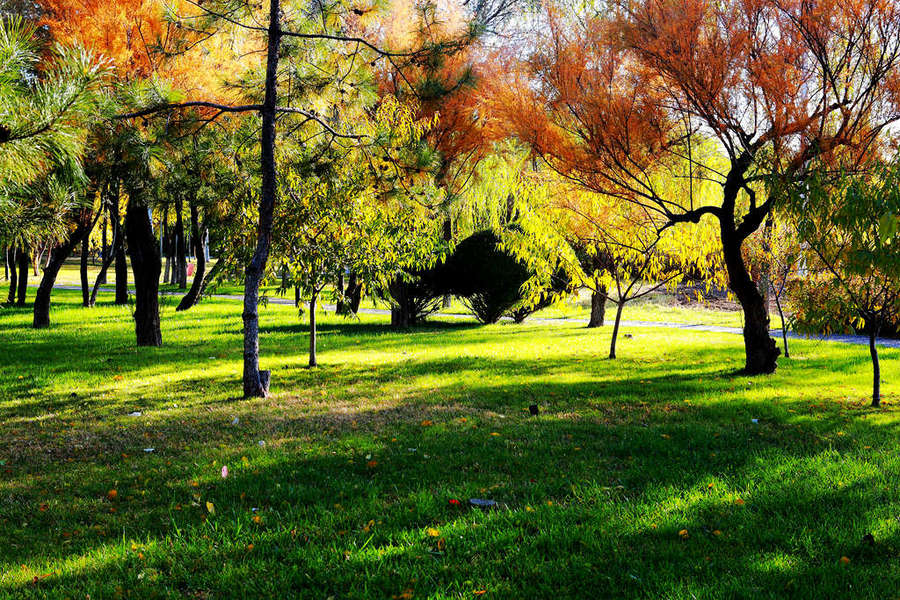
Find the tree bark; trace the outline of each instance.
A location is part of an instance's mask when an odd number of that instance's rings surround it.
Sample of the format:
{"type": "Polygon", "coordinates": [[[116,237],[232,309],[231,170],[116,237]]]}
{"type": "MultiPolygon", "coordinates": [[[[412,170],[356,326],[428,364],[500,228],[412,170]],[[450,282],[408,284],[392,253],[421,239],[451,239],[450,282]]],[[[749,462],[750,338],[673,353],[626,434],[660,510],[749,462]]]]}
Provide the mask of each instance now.
{"type": "Polygon", "coordinates": [[[26,246],[20,249],[17,255],[19,272],[17,290],[17,306],[24,306],[26,300],[27,292],[28,272],[31,265],[30,248],[26,246]]]}
{"type": "Polygon", "coordinates": [[[176,307],[176,311],[181,311],[189,309],[198,303],[200,291],[202,288],[206,270],[206,259],[202,242],[203,236],[200,235],[199,212],[195,202],[189,202],[191,221],[191,239],[193,243],[196,262],[196,269],[190,290],[182,299],[178,306],[176,307]]]}
{"type": "Polygon", "coordinates": [[[787,360],[790,358],[787,332],[786,330],[784,313],[780,301],[780,294],[776,293],[773,293],[777,309],[780,317],[784,351],[784,356],[787,360]]]}
{"type": "Polygon", "coordinates": [[[119,207],[119,182],[117,181],[111,184],[110,209],[110,216],[113,227],[113,237],[115,261],[115,305],[124,305],[128,303],[128,273],[125,246],[125,229],[122,225],[119,207]]]}
{"type": "Polygon", "coordinates": [[[80,278],[82,294],[82,302],[84,307],[90,306],[90,287],[88,277],[88,263],[89,239],[89,235],[84,235],[81,240],[80,273],[80,278]]]}
{"type": "Polygon", "coordinates": [[[277,198],[277,186],[275,156],[277,101],[277,78],[281,35],[280,26],[280,0],[270,0],[270,11],[268,29],[265,93],[261,114],[262,123],[260,164],[261,170],[261,190],[259,204],[259,217],[256,249],[246,269],[243,313],[244,337],[243,391],[245,397],[264,397],[269,393],[270,371],[259,372],[259,320],[258,313],[259,287],[265,271],[271,240],[274,210],[277,198]]]}
{"type": "Polygon", "coordinates": [[[134,313],[137,346],[162,346],[160,326],[158,292],[161,261],[147,206],[139,200],[140,190],[130,190],[128,206],[125,219],[125,230],[129,241],[128,247],[135,283],[135,308],[134,313]]]}
{"type": "Polygon", "coordinates": [[[594,328],[601,327],[604,323],[607,297],[604,289],[601,291],[594,291],[591,295],[591,312],[589,322],[587,326],[589,328],[594,328]]]}
{"type": "Polygon", "coordinates": [[[163,212],[162,223],[161,244],[160,242],[162,256],[165,264],[163,276],[163,283],[169,283],[170,281],[171,260],[170,239],[168,224],[168,216],[169,206],[165,205],[163,212]]]}
{"type": "Polygon", "coordinates": [[[309,319],[310,324],[309,343],[309,367],[317,367],[317,327],[316,316],[317,292],[313,292],[311,295],[309,305],[310,314],[309,319]]]}
{"type": "Polygon", "coordinates": [[[756,284],[752,279],[745,264],[741,249],[746,233],[739,232],[735,222],[734,213],[738,195],[744,184],[743,176],[750,159],[742,156],[739,162],[733,165],[724,185],[722,210],[719,214],[720,234],[724,261],[729,281],[729,286],[743,309],[744,317],[743,335],[745,348],[745,362],[744,373],[750,375],[769,374],[775,371],[780,350],[769,334],[770,319],[765,301],[756,284]]]}
{"type": "Polygon", "coordinates": [[[622,313],[625,304],[621,302],[617,303],[617,307],[614,325],[611,340],[609,358],[614,360],[616,357],[616,345],[622,313]]]}
{"type": "Polygon", "coordinates": [[[879,328],[870,324],[869,331],[869,347],[873,368],[873,389],[871,407],[880,407],[880,365],[876,342],[877,334],[879,328]]]}
{"type": "Polygon", "coordinates": [[[15,302],[17,291],[17,284],[18,280],[17,269],[17,258],[18,252],[17,248],[13,246],[8,249],[7,259],[9,266],[9,278],[10,282],[7,303],[11,305],[15,302]]]}
{"type": "Polygon", "coordinates": [[[176,199],[175,210],[175,225],[174,229],[175,247],[175,273],[173,278],[177,284],[179,289],[186,289],[187,285],[187,268],[185,235],[182,215],[183,211],[183,202],[180,197],[176,199]]]}
{"type": "MultiPolygon", "coordinates": [[[[92,218],[92,210],[88,209],[80,214],[75,228],[64,242],[53,249],[50,253],[50,258],[45,269],[35,297],[33,313],[33,329],[46,328],[50,326],[51,293],[60,269],[75,247],[79,245],[83,240],[87,240],[95,222],[92,218]]],[[[87,288],[86,260],[83,261],[85,271],[82,275],[82,289],[84,298],[86,302],[87,288]]]]}

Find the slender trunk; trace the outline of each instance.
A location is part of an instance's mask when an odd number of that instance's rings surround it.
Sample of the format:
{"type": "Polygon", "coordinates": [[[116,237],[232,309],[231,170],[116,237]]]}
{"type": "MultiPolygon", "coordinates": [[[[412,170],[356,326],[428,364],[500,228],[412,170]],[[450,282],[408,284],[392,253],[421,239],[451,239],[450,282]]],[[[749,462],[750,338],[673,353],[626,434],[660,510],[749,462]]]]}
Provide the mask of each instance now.
{"type": "Polygon", "coordinates": [[[128,303],[128,276],[127,261],[125,249],[125,230],[123,226],[119,208],[119,182],[115,181],[111,186],[110,209],[110,215],[113,226],[113,237],[115,260],[115,305],[124,305],[128,303]]]}
{"type": "Polygon", "coordinates": [[[89,235],[84,235],[81,241],[80,272],[80,277],[82,293],[82,298],[83,306],[86,307],[90,306],[90,286],[88,278],[88,263],[89,235]]]}
{"type": "Polygon", "coordinates": [[[877,334],[879,328],[870,324],[869,331],[869,347],[873,368],[873,390],[871,407],[880,407],[880,365],[876,342],[877,334]]]}
{"type": "Polygon", "coordinates": [[[604,324],[605,318],[606,303],[607,299],[606,290],[602,289],[591,293],[591,312],[589,322],[587,326],[589,328],[595,328],[600,327],[604,324]]]}
{"type": "MultiPolygon", "coordinates": [[[[107,283],[107,272],[115,257],[115,253],[111,251],[113,249],[109,248],[104,251],[104,256],[100,270],[92,288],[90,295],[88,306],[93,306],[95,305],[100,285],[107,283]]],[[[121,235],[121,232],[116,232],[114,226],[113,231],[113,246],[115,246],[117,235],[121,235]]],[[[104,221],[104,227],[107,225],[104,221]]],[[[106,248],[105,243],[103,248],[106,248]]]]}
{"type": "Polygon", "coordinates": [[[346,289],[345,284],[345,278],[343,269],[342,267],[336,283],[337,293],[336,309],[335,314],[343,315],[347,313],[346,298],[345,293],[346,289]]]}
{"type": "Polygon", "coordinates": [[[191,239],[193,243],[196,262],[196,269],[190,290],[187,293],[176,308],[176,312],[186,310],[197,304],[199,300],[199,296],[206,270],[206,260],[202,243],[202,237],[199,230],[199,212],[195,202],[189,202],[191,222],[191,239]]]}
{"type": "Polygon", "coordinates": [[[259,372],[259,318],[258,313],[259,287],[266,268],[271,239],[274,209],[277,197],[277,187],[275,155],[277,103],[277,80],[281,32],[280,27],[280,0],[270,0],[270,10],[268,30],[265,94],[261,115],[262,120],[260,165],[262,182],[259,204],[259,217],[256,248],[246,271],[243,313],[244,337],[243,391],[245,397],[264,397],[269,393],[270,371],[259,372]]]}
{"type": "Polygon", "coordinates": [[[180,289],[186,289],[187,275],[186,244],[182,213],[183,213],[183,203],[180,197],[176,200],[175,209],[175,225],[174,229],[175,245],[175,281],[180,289]]]}
{"type": "MultiPolygon", "coordinates": [[[[83,240],[87,241],[95,223],[93,219],[92,211],[89,209],[82,212],[79,216],[76,227],[65,241],[50,252],[50,258],[45,269],[35,297],[33,315],[33,325],[34,329],[50,327],[51,294],[60,269],[65,261],[83,240]]],[[[87,284],[86,261],[84,261],[85,271],[82,275],[82,290],[86,300],[87,284]]]]}
{"type": "Polygon", "coordinates": [[[8,260],[10,276],[10,282],[7,303],[11,305],[15,302],[17,291],[17,284],[18,280],[17,269],[17,259],[18,251],[16,247],[10,247],[8,250],[8,260]]]}
{"type": "Polygon", "coordinates": [[[294,293],[294,306],[299,308],[301,303],[301,293],[300,288],[299,286],[295,286],[293,287],[294,293]]]}
{"type": "Polygon", "coordinates": [[[317,292],[313,291],[310,298],[309,307],[310,314],[309,319],[310,324],[309,345],[309,367],[317,367],[317,331],[316,314],[317,292]]]}
{"type": "Polygon", "coordinates": [[[199,302],[205,294],[210,282],[215,280],[218,275],[224,268],[226,263],[224,259],[219,258],[212,267],[207,275],[202,282],[197,301],[199,302]]]}
{"type": "Polygon", "coordinates": [[[624,302],[618,302],[615,319],[611,340],[609,358],[614,360],[616,357],[616,349],[617,335],[618,335],[621,318],[624,306],[624,302]]]}
{"type": "MultiPolygon", "coordinates": [[[[103,217],[101,251],[101,266],[104,264],[108,264],[108,257],[111,253],[107,243],[108,243],[107,236],[108,218],[105,216],[103,217]]],[[[106,273],[104,269],[100,283],[106,284],[106,273]]]]}
{"type": "MultiPolygon", "coordinates": [[[[445,218],[443,226],[443,237],[445,242],[449,245],[452,240],[452,221],[449,200],[445,208],[445,218]]],[[[450,294],[444,294],[442,301],[442,309],[450,309],[452,302],[452,298],[450,294]]]]}
{"type": "Polygon", "coordinates": [[[784,358],[790,359],[788,339],[786,328],[784,313],[780,301],[780,294],[776,293],[773,293],[775,299],[776,307],[778,311],[780,319],[784,350],[784,358]]]}
{"type": "Polygon", "coordinates": [[[125,220],[125,230],[129,241],[128,247],[135,283],[135,304],[134,311],[136,342],[138,346],[161,346],[161,339],[158,292],[161,262],[147,206],[139,200],[141,191],[131,189],[129,193],[129,200],[125,220]]]}
{"type": "Polygon", "coordinates": [[[17,291],[17,306],[24,306],[26,301],[27,291],[28,273],[31,263],[30,248],[26,246],[19,250],[18,257],[18,263],[19,273],[17,291]]]}
{"type": "Polygon", "coordinates": [[[168,222],[168,214],[169,208],[167,204],[163,211],[161,242],[161,253],[165,260],[165,265],[163,277],[163,283],[170,283],[170,274],[171,258],[168,222]]]}
{"type": "Polygon", "coordinates": [[[8,281],[9,279],[9,262],[8,258],[9,254],[9,249],[7,246],[4,250],[4,279],[8,281]]]}

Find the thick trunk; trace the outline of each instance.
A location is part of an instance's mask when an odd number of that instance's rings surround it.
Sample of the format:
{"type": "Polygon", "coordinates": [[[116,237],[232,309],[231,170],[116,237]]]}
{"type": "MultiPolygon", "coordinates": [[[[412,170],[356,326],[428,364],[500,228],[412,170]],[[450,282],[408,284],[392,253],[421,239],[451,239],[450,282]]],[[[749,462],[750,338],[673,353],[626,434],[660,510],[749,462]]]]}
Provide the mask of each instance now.
{"type": "Polygon", "coordinates": [[[30,255],[30,248],[24,247],[19,250],[17,257],[19,273],[18,277],[17,294],[17,306],[25,306],[27,291],[28,273],[31,262],[30,255]]]}
{"type": "Polygon", "coordinates": [[[176,200],[175,211],[175,225],[174,229],[175,247],[175,273],[173,279],[180,289],[186,289],[187,285],[187,271],[186,248],[183,220],[183,203],[180,198],[176,200]]]}
{"type": "Polygon", "coordinates": [[[591,312],[589,322],[587,326],[589,328],[595,328],[600,327],[604,324],[607,296],[604,290],[591,292],[591,312]]]}
{"type": "Polygon", "coordinates": [[[349,282],[348,283],[347,294],[349,298],[349,308],[352,314],[357,314],[359,310],[361,302],[363,286],[358,280],[356,274],[351,273],[349,282]]]}
{"type": "Polygon", "coordinates": [[[869,337],[869,347],[873,368],[873,384],[872,401],[871,406],[875,407],[879,407],[880,403],[880,365],[876,342],[878,328],[874,326],[870,326],[869,337]]]}
{"type": "Polygon", "coordinates": [[[408,284],[399,277],[390,284],[389,290],[394,301],[391,306],[391,325],[396,328],[408,328],[415,324],[415,316],[408,293],[408,284]]]}
{"type": "Polygon", "coordinates": [[[616,345],[622,313],[625,304],[620,302],[617,305],[615,320],[611,340],[609,358],[614,360],[616,357],[616,345]]]}
{"type": "Polygon", "coordinates": [[[182,299],[175,311],[181,311],[186,310],[198,303],[200,291],[202,289],[204,276],[206,271],[206,260],[199,228],[199,219],[198,208],[194,202],[190,202],[190,207],[192,239],[196,261],[196,269],[190,290],[182,299]]]}
{"type": "Polygon", "coordinates": [[[12,305],[16,300],[18,276],[17,273],[17,260],[18,250],[14,247],[10,247],[7,252],[7,261],[9,265],[9,278],[10,282],[7,303],[12,305]]]}
{"type": "Polygon", "coordinates": [[[256,249],[246,269],[244,300],[242,317],[244,326],[243,371],[243,391],[245,397],[266,397],[270,382],[270,371],[259,371],[259,322],[258,311],[259,287],[264,274],[270,248],[274,209],[277,197],[277,186],[275,156],[277,101],[277,80],[280,40],[280,0],[271,0],[268,31],[267,56],[264,103],[260,112],[262,121],[260,166],[261,170],[261,191],[259,203],[259,217],[256,249]]]}
{"type": "Polygon", "coordinates": [[[734,231],[733,224],[723,217],[721,233],[724,260],[729,279],[729,286],[743,309],[744,317],[745,373],[749,375],[767,374],[775,372],[777,357],[781,353],[776,343],[769,334],[769,316],[764,299],[749,274],[741,252],[742,241],[734,231]]]}
{"type": "Polygon", "coordinates": [[[84,307],[88,307],[90,304],[90,286],[88,276],[88,262],[89,240],[89,235],[82,236],[81,245],[80,268],[80,278],[82,294],[82,302],[84,307]]]}
{"type": "Polygon", "coordinates": [[[138,346],[161,346],[161,337],[158,296],[159,278],[161,270],[161,262],[147,206],[139,200],[140,190],[130,190],[128,206],[125,221],[125,229],[128,240],[128,247],[135,283],[135,304],[134,311],[136,342],[138,346]]]}
{"type": "Polygon", "coordinates": [[[317,330],[316,315],[317,293],[313,292],[311,295],[309,305],[310,314],[309,319],[310,324],[309,345],[309,367],[317,367],[317,330]]]}
{"type": "MultiPolygon", "coordinates": [[[[87,240],[95,222],[92,218],[91,210],[85,210],[79,217],[77,225],[66,240],[50,252],[50,258],[44,270],[43,276],[35,297],[33,315],[33,327],[37,329],[50,327],[50,319],[51,294],[60,269],[75,247],[87,240]]],[[[82,286],[83,295],[86,301],[87,278],[85,261],[85,271],[82,275],[82,286]]]]}

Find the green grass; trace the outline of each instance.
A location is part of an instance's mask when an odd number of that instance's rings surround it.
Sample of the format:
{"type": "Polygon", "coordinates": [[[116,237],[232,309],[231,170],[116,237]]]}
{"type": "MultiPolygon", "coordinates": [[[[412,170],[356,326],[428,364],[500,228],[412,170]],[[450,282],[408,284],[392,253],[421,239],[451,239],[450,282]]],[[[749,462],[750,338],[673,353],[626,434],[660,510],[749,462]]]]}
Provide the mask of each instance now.
{"type": "Polygon", "coordinates": [[[80,309],[78,292],[55,292],[51,330],[32,332],[28,310],[0,308],[0,596],[14,598],[477,598],[569,598],[883,598],[896,596],[900,581],[900,455],[897,451],[899,352],[882,351],[887,406],[868,409],[869,368],[866,347],[798,341],[775,376],[750,379],[733,373],[744,354],[739,336],[659,329],[625,329],[616,361],[605,360],[610,328],[591,332],[575,324],[476,325],[437,322],[408,333],[392,332],[381,316],[355,322],[323,317],[319,370],[305,369],[306,328],[292,307],[270,305],[262,311],[262,363],[273,371],[273,396],[264,400],[240,400],[241,330],[239,302],[211,300],[187,313],[174,313],[175,297],[164,301],[162,349],[135,349],[129,308],[110,306],[108,294],[95,309],[80,309]],[[466,507],[469,498],[494,498],[500,508],[488,511],[466,507]],[[540,416],[528,416],[531,403],[541,406],[540,416]]]}
{"type": "MultiPolygon", "coordinates": [[[[742,313],[738,310],[719,310],[695,303],[687,306],[678,303],[671,294],[664,292],[654,293],[626,305],[622,319],[637,321],[743,327],[742,313]]],[[[564,299],[549,307],[535,313],[533,317],[550,319],[571,318],[587,320],[590,315],[590,294],[582,290],[578,297],[564,299]]],[[[79,259],[70,259],[62,268],[57,279],[57,285],[80,286],[79,259]]],[[[215,293],[226,295],[243,295],[243,287],[240,283],[226,282],[216,286],[215,293]]],[[[470,310],[457,298],[453,298],[449,308],[439,310],[439,314],[471,314],[470,310]]],[[[366,298],[361,305],[365,308],[387,309],[390,305],[384,301],[366,298]]],[[[262,290],[271,297],[278,297],[278,283],[269,282],[262,290]]],[[[89,284],[94,284],[99,267],[89,262],[89,284]]],[[[160,289],[172,293],[184,293],[171,284],[163,284],[160,289]]],[[[610,303],[607,307],[607,319],[612,320],[615,314],[615,306],[610,303]]],[[[114,286],[115,278],[112,266],[108,273],[108,286],[114,286]]],[[[37,285],[39,278],[30,273],[29,280],[33,285],[37,285]]],[[[294,298],[290,292],[287,297],[294,298]]],[[[773,320],[773,326],[779,325],[773,320]]]]}

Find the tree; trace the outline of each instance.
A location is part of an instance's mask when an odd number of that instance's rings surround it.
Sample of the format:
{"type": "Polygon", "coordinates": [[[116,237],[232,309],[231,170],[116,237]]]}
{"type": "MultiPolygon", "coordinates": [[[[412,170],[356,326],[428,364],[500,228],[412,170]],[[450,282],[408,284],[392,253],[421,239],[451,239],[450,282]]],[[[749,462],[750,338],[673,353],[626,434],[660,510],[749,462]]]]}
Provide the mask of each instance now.
{"type": "Polygon", "coordinates": [[[880,367],[877,346],[877,337],[882,327],[900,316],[900,160],[887,163],[878,162],[863,170],[835,172],[819,166],[814,168],[804,182],[792,186],[790,193],[790,214],[798,235],[804,243],[805,275],[798,279],[799,294],[794,295],[798,310],[794,320],[802,331],[813,332],[847,329],[848,323],[863,328],[869,336],[869,349],[873,367],[872,407],[880,404],[880,367]]]}
{"type": "Polygon", "coordinates": [[[762,183],[775,174],[796,179],[811,159],[844,150],[864,153],[879,139],[886,126],[898,119],[897,96],[900,68],[900,4],[870,0],[858,2],[756,0],[716,2],[640,0],[632,3],[618,2],[602,12],[589,6],[577,15],[549,3],[534,46],[522,51],[530,56],[493,93],[495,106],[510,124],[511,131],[530,144],[553,168],[588,189],[635,204],[675,225],[711,218],[717,223],[730,289],[744,310],[745,371],[750,375],[773,372],[779,352],[768,332],[769,319],[764,300],[749,273],[741,251],[745,240],[760,227],[775,205],[775,197],[765,197],[762,183]],[[714,181],[721,190],[715,201],[672,193],[662,184],[675,178],[691,182],[714,181]],[[716,153],[696,151],[713,142],[716,153]]]}

